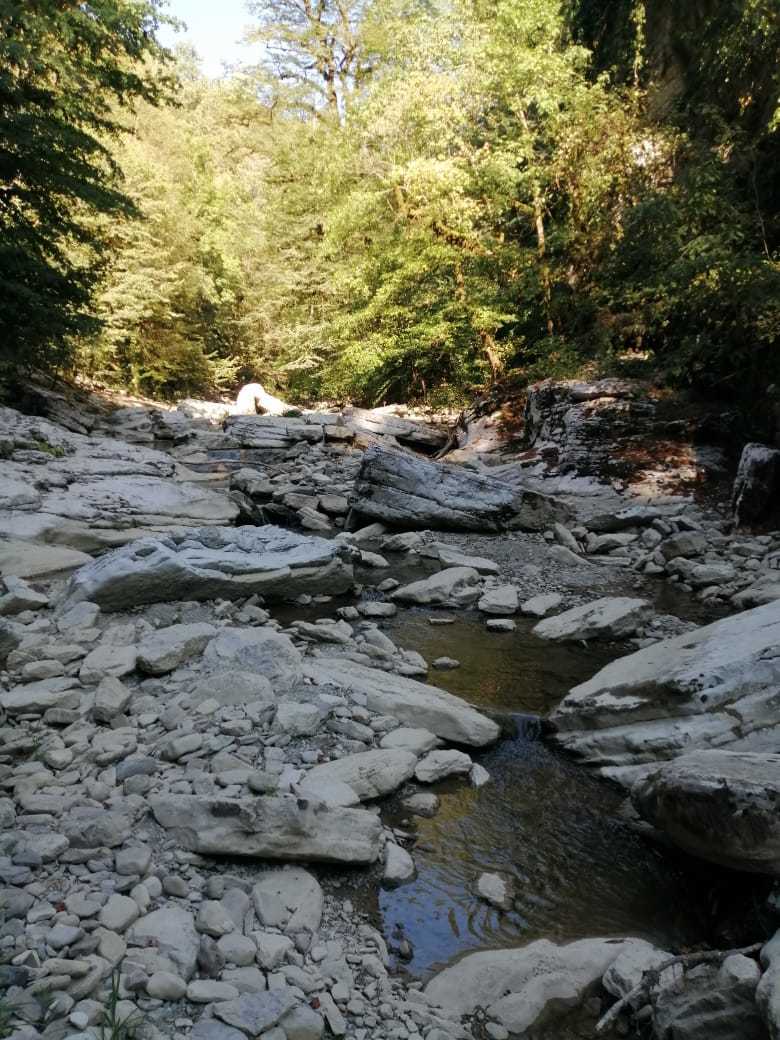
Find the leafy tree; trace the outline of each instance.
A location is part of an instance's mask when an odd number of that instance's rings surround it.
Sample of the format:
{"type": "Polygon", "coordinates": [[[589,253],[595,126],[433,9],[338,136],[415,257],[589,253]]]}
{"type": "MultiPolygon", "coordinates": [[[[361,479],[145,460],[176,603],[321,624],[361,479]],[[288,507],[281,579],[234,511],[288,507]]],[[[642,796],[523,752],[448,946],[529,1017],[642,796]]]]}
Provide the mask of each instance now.
{"type": "Polygon", "coordinates": [[[164,77],[153,75],[148,62],[163,56],[153,34],[159,23],[159,0],[0,0],[0,362],[5,366],[57,366],[71,359],[74,338],[95,328],[90,296],[99,274],[102,244],[94,239],[93,215],[129,213],[133,208],[118,184],[118,170],[108,142],[120,130],[116,112],[141,98],[157,104],[169,85],[164,77]]]}

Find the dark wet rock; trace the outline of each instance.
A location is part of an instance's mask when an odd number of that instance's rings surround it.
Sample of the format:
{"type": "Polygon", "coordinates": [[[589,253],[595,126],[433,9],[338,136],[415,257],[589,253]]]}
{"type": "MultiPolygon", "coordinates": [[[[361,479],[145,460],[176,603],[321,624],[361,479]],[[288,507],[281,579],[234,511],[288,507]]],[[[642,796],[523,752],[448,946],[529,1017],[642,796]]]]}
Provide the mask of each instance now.
{"type": "Polygon", "coordinates": [[[746,525],[762,523],[776,520],[780,514],[780,450],[757,443],[749,443],[743,449],[733,489],[732,506],[737,525],[746,525]]]}

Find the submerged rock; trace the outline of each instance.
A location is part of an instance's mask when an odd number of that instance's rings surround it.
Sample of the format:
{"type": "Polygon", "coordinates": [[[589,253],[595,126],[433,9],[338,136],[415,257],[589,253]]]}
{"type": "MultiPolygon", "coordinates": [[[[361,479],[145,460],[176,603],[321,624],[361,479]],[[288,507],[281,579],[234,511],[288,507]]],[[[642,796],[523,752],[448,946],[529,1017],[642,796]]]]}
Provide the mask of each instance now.
{"type": "Polygon", "coordinates": [[[631,792],[632,803],[643,817],[661,830],[679,847],[706,860],[739,870],[780,876],[780,755],[732,752],[721,750],[706,750],[684,755],[663,766],[635,784],[631,792]]]}
{"type": "Polygon", "coordinates": [[[297,534],[271,525],[257,528],[203,528],[158,538],[144,538],[105,555],[81,568],[72,578],[68,588],[69,601],[89,600],[98,604],[105,610],[121,610],[144,604],[183,599],[208,600],[222,597],[239,598],[258,593],[271,598],[289,598],[305,593],[336,593],[346,591],[352,584],[352,566],[347,561],[347,550],[335,542],[297,534]]]}

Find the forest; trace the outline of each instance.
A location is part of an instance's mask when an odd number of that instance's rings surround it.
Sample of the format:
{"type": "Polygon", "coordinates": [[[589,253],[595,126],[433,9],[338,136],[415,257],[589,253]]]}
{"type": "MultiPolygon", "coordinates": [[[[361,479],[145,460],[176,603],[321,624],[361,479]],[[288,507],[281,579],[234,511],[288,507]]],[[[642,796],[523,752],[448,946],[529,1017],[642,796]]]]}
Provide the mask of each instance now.
{"type": "Polygon", "coordinates": [[[348,0],[250,0],[255,62],[215,81],[202,76],[194,53],[162,48],[155,35],[167,16],[163,0],[0,0],[0,378],[8,392],[31,372],[53,372],[164,400],[229,393],[250,379],[299,401],[458,403],[491,384],[590,373],[638,373],[749,407],[780,379],[780,11],[776,0],[348,0]]]}

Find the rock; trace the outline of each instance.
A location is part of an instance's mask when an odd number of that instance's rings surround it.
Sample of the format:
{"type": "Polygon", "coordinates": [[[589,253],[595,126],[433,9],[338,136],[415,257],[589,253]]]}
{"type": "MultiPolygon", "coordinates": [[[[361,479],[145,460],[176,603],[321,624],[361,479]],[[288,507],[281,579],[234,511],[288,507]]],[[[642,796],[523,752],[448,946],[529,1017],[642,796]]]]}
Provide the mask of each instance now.
{"type": "Polygon", "coordinates": [[[0,693],[0,707],[10,716],[29,713],[42,714],[46,711],[54,708],[77,707],[80,701],[80,689],[75,679],[66,677],[56,677],[37,682],[14,686],[10,690],[0,693]]]}
{"type": "Polygon", "coordinates": [[[0,572],[5,576],[14,576],[25,579],[41,579],[67,573],[93,561],[86,553],[65,547],[45,545],[37,542],[2,536],[2,531],[0,527],[0,572]]]}
{"type": "Polygon", "coordinates": [[[187,987],[187,998],[190,1002],[207,1004],[216,1001],[228,1001],[237,999],[239,995],[238,989],[230,984],[225,982],[207,979],[207,980],[192,980],[187,987]]]}
{"type": "Polygon", "coordinates": [[[105,928],[114,932],[122,933],[136,921],[140,914],[138,905],[134,899],[118,894],[113,894],[102,908],[99,915],[99,922],[105,928]]]}
{"type": "Polygon", "coordinates": [[[669,837],[679,847],[708,861],[743,871],[763,873],[780,877],[780,818],[776,809],[780,798],[780,755],[712,750],[704,750],[682,756],[664,765],[636,783],[631,792],[632,802],[641,815],[669,837]]]}
{"type": "Polygon", "coordinates": [[[513,905],[513,886],[510,880],[496,873],[482,873],[477,880],[476,890],[479,897],[499,909],[506,911],[511,910],[513,905]]]}
{"type": "Polygon", "coordinates": [[[757,1010],[752,989],[746,991],[741,980],[733,978],[729,973],[711,966],[703,965],[686,972],[684,984],[662,986],[653,1003],[653,1026],[656,1037],[672,1037],[682,1040],[766,1040],[766,1030],[757,1010]]]}
{"type": "Polygon", "coordinates": [[[215,900],[204,900],[199,907],[195,923],[196,930],[213,938],[218,939],[233,932],[236,926],[234,920],[222,904],[215,900]]]}
{"type": "Polygon", "coordinates": [[[467,567],[453,567],[442,571],[430,577],[416,581],[393,591],[389,596],[393,601],[423,605],[430,605],[450,607],[468,607],[476,602],[481,592],[480,577],[477,571],[467,567]]]}
{"type": "Polygon", "coordinates": [[[273,971],[285,962],[288,956],[295,948],[291,938],[271,932],[254,932],[253,936],[257,949],[257,961],[262,968],[267,971],[273,971]]]}
{"type": "Polygon", "coordinates": [[[367,410],[351,407],[345,410],[344,416],[349,425],[358,432],[383,437],[393,438],[400,444],[412,448],[434,452],[444,448],[448,440],[448,432],[445,428],[399,417],[380,409],[367,410]]]}
{"type": "Polygon", "coordinates": [[[409,726],[425,728],[439,737],[457,743],[475,746],[484,746],[497,740],[500,732],[496,723],[482,715],[464,701],[434,687],[400,676],[370,668],[345,659],[321,657],[304,663],[304,672],[318,685],[324,685],[352,691],[366,696],[366,705],[370,711],[393,716],[409,726]]]}
{"type": "Polygon", "coordinates": [[[180,971],[183,978],[189,981],[195,970],[199,946],[199,939],[192,914],[178,907],[166,906],[142,917],[135,922],[127,936],[128,942],[132,945],[152,947],[172,962],[180,971]]]}
{"type": "Polygon", "coordinates": [[[295,414],[298,410],[293,406],[270,394],[258,383],[251,383],[243,386],[237,395],[235,404],[231,409],[232,414],[237,415],[269,415],[282,416],[290,413],[295,414]]]}
{"type": "Polygon", "coordinates": [[[137,648],[137,665],[140,670],[150,675],[159,676],[169,673],[194,656],[202,651],[217,631],[212,625],[204,623],[173,625],[159,630],[142,639],[137,648]]]}
{"type": "Polygon", "coordinates": [[[241,416],[229,418],[225,423],[225,429],[233,445],[254,450],[286,450],[300,444],[315,444],[323,441],[323,427],[320,423],[308,421],[307,417],[276,417],[270,416],[241,416]]]}
{"type": "Polygon", "coordinates": [[[288,868],[268,872],[253,887],[252,896],[257,917],[262,926],[278,928],[291,935],[304,931],[313,934],[319,931],[323,911],[324,897],[321,887],[314,876],[302,868],[288,868]]]}
{"type": "Polygon", "coordinates": [[[98,683],[108,676],[119,678],[129,674],[135,670],[137,662],[137,651],[135,646],[124,646],[102,645],[93,650],[84,658],[79,673],[81,681],[88,684],[98,683]]]}
{"type": "Polygon", "coordinates": [[[406,850],[393,842],[388,842],[385,848],[383,876],[383,882],[386,887],[396,887],[414,878],[416,870],[412,857],[406,850]]]}
{"type": "MultiPolygon", "coordinates": [[[[248,671],[230,670],[211,674],[193,687],[191,695],[192,702],[196,705],[207,699],[213,699],[221,706],[240,706],[254,704],[276,705],[276,701],[271,683],[267,677],[248,671]]],[[[294,679],[297,674],[297,663],[294,656],[290,654],[291,672],[287,672],[288,678],[294,679]]]]}
{"type": "Polygon", "coordinates": [[[146,537],[107,554],[81,568],[71,580],[68,589],[69,604],[88,599],[106,610],[126,610],[135,606],[168,600],[238,598],[258,593],[270,598],[292,598],[303,593],[337,593],[347,591],[352,583],[352,567],[347,561],[347,550],[336,542],[302,535],[268,525],[262,527],[202,528],[158,538],[146,537]]]}
{"type": "Polygon", "coordinates": [[[491,618],[486,621],[486,629],[489,631],[505,633],[516,631],[517,625],[512,619],[502,618],[491,618]]]}
{"type": "Polygon", "coordinates": [[[402,804],[404,808],[416,815],[424,817],[431,817],[435,816],[439,809],[440,801],[437,795],[427,792],[421,792],[403,799],[402,804]]]}
{"type": "Polygon", "coordinates": [[[298,683],[302,677],[301,655],[288,637],[272,628],[259,627],[250,629],[232,628],[223,628],[210,643],[202,659],[207,668],[216,670],[228,665],[265,677],[277,692],[287,691],[298,683]]]}
{"type": "MultiPolygon", "coordinates": [[[[672,957],[672,953],[657,948],[641,940],[636,940],[627,945],[609,966],[602,979],[602,983],[606,991],[616,998],[621,999],[633,991],[642,981],[647,972],[657,968],[672,957]]],[[[673,983],[678,974],[673,967],[661,974],[660,984],[673,983]]],[[[633,1009],[638,1010],[641,1002],[634,998],[633,1009]]]]}
{"type": "Polygon", "coordinates": [[[569,506],[551,497],[524,489],[445,463],[437,463],[375,447],[365,452],[351,501],[354,513],[398,527],[417,529],[429,528],[485,532],[513,529],[540,531],[556,520],[566,521],[573,515],[569,506]]]}
{"type": "Polygon", "coordinates": [[[250,1037],[257,1037],[274,1026],[297,1005],[298,1001],[292,988],[286,986],[255,994],[246,994],[232,1000],[216,1004],[214,1010],[216,1017],[250,1037]]]}
{"type": "Polygon", "coordinates": [[[471,758],[465,753],[455,750],[434,750],[421,759],[414,771],[415,778],[419,781],[425,783],[433,783],[446,777],[452,775],[469,773],[473,764],[471,758]]]}
{"type": "Polygon", "coordinates": [[[560,606],[563,601],[563,597],[558,593],[552,593],[548,594],[542,594],[532,597],[521,604],[519,608],[521,614],[534,617],[542,618],[560,606]]]}
{"type": "Polygon", "coordinates": [[[588,681],[574,688],[549,718],[556,730],[555,741],[621,782],[631,784],[636,777],[635,771],[623,772],[625,767],[656,763],[693,750],[715,746],[737,751],[773,751],[777,747],[780,663],[775,653],[780,637],[780,600],[644,648],[609,664],[588,681]]]}
{"type": "Polygon", "coordinates": [[[537,637],[554,641],[570,641],[596,639],[620,639],[633,635],[652,615],[652,606],[648,600],[625,597],[605,597],[545,619],[534,627],[533,632],[537,637]]]}
{"type": "Polygon", "coordinates": [[[780,497],[780,450],[757,443],[748,443],[743,449],[733,489],[732,500],[732,508],[738,525],[748,525],[777,520],[780,497]]]}
{"type": "Polygon", "coordinates": [[[565,1009],[578,1006],[599,983],[607,968],[632,940],[587,939],[560,946],[542,939],[519,948],[469,954],[432,978],[423,991],[431,1001],[446,1009],[452,1018],[473,1013],[477,1007],[486,1009],[487,1017],[497,1021],[513,1034],[522,1034],[565,1009]]]}
{"type": "Polygon", "coordinates": [[[132,698],[132,691],[116,678],[111,676],[107,676],[101,680],[96,692],[92,713],[94,720],[98,722],[108,723],[118,715],[122,714],[127,708],[132,698]]]}
{"type": "Polygon", "coordinates": [[[176,840],[191,851],[213,855],[234,855],[285,861],[308,860],[325,862],[367,864],[378,859],[381,824],[374,814],[357,809],[329,807],[315,800],[301,800],[291,795],[272,796],[242,799],[224,799],[182,795],[152,797],[150,804],[158,823],[175,834],[176,840]]]}
{"type": "Polygon", "coordinates": [[[770,1040],[779,1040],[780,1036],[780,932],[776,932],[772,939],[762,947],[760,956],[761,962],[766,970],[761,977],[755,992],[756,1003],[767,1026],[770,1040]]]}
{"type": "Polygon", "coordinates": [[[398,748],[388,748],[368,751],[348,756],[315,767],[307,774],[307,787],[315,791],[320,782],[326,785],[332,782],[344,783],[354,790],[361,801],[379,798],[394,791],[413,775],[417,764],[417,754],[398,748]]]}
{"type": "Polygon", "coordinates": [[[295,702],[284,702],[278,705],[274,722],[274,731],[288,734],[292,737],[311,736],[316,732],[322,722],[322,716],[318,707],[314,704],[295,702]]]}
{"type": "Polygon", "coordinates": [[[196,1023],[190,1035],[191,1040],[246,1040],[247,1033],[214,1019],[203,1017],[196,1023]]]}
{"type": "Polygon", "coordinates": [[[441,742],[434,734],[427,730],[421,728],[399,727],[384,736],[380,742],[380,748],[400,748],[412,752],[417,756],[422,755],[438,746],[441,742]]]}
{"type": "Polygon", "coordinates": [[[155,972],[149,979],[146,986],[147,994],[153,998],[168,1001],[177,1001],[183,998],[187,990],[187,983],[179,976],[169,972],[155,972]]]}
{"type": "Polygon", "coordinates": [[[701,588],[728,583],[736,577],[736,571],[733,565],[727,562],[713,563],[703,563],[690,560],[681,557],[677,557],[668,561],[667,570],[672,574],[677,575],[694,588],[701,588]]]}
{"type": "Polygon", "coordinates": [[[446,567],[466,567],[474,569],[483,575],[497,575],[500,570],[499,565],[494,561],[481,557],[470,556],[460,551],[455,547],[443,542],[435,541],[417,550],[421,555],[439,560],[446,567]]]}
{"type": "Polygon", "coordinates": [[[308,1005],[302,1004],[290,1011],[279,1021],[287,1040],[320,1040],[324,1031],[324,1022],[322,1017],[308,1005]]]}
{"type": "Polygon", "coordinates": [[[659,546],[658,550],[665,561],[680,557],[686,558],[696,556],[706,552],[708,545],[707,537],[702,532],[692,531],[681,531],[664,540],[659,546]]]}
{"type": "Polygon", "coordinates": [[[479,599],[478,608],[484,614],[504,616],[511,615],[517,612],[519,603],[518,591],[516,587],[511,585],[503,585],[489,590],[479,599]]]}
{"type": "Polygon", "coordinates": [[[4,664],[7,658],[19,645],[22,640],[23,627],[20,625],[0,619],[0,664],[4,664]]]}
{"type": "Polygon", "coordinates": [[[3,579],[3,584],[6,592],[0,596],[0,616],[8,616],[18,614],[27,610],[38,610],[46,607],[49,603],[49,597],[35,590],[25,581],[21,578],[6,574],[3,579]]]}

